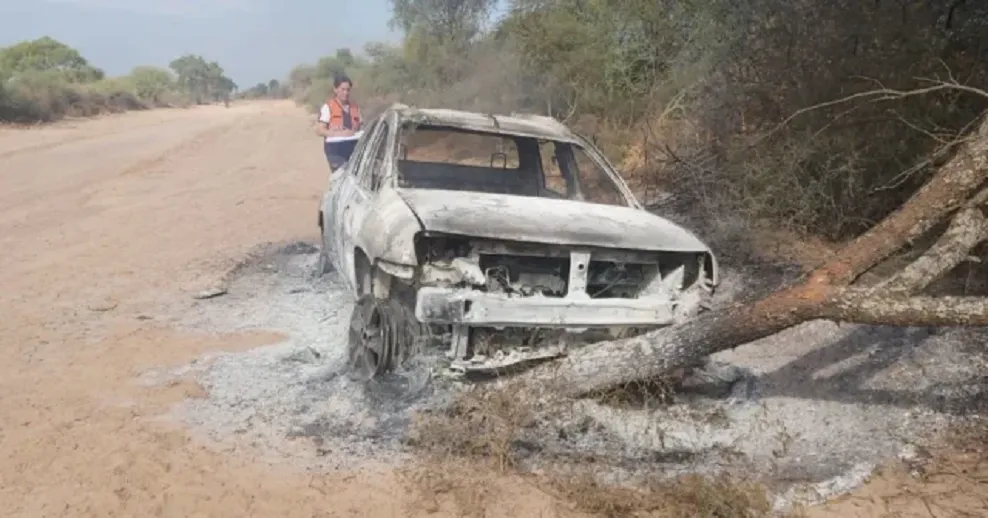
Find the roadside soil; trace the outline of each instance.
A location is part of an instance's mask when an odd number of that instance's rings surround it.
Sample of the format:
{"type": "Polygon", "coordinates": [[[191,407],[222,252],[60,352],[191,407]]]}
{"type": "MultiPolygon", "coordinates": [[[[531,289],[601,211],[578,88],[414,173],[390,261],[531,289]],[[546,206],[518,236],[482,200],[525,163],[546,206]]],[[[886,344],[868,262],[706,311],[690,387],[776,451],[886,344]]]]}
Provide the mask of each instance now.
{"type": "MultiPolygon", "coordinates": [[[[138,381],[145,371],[185,365],[212,351],[242,351],[284,338],[272,332],[214,333],[177,331],[174,307],[186,309],[200,290],[211,287],[260,243],[315,238],[318,201],[328,177],[327,165],[307,114],[288,102],[263,102],[180,110],[160,110],[70,121],[33,129],[0,129],[0,369],[0,516],[414,516],[419,512],[418,495],[405,489],[387,468],[371,465],[343,472],[315,474],[199,445],[178,421],[158,418],[178,402],[205,395],[194,379],[150,387],[138,381]]],[[[515,479],[496,482],[511,498],[494,515],[517,516],[544,515],[554,502],[515,479]]]]}
{"type": "MultiPolygon", "coordinates": [[[[239,305],[236,292],[217,304],[193,299],[198,292],[215,286],[261,246],[293,247],[315,242],[317,205],[329,174],[309,116],[289,102],[255,102],[181,110],[159,110],[72,121],[31,129],[0,128],[0,480],[0,516],[441,516],[583,516],[565,499],[550,495],[527,477],[471,473],[456,491],[446,486],[426,495],[381,458],[358,464],[294,463],[241,444],[216,447],[207,436],[226,425],[234,436],[256,416],[243,406],[251,389],[273,379],[250,379],[250,374],[280,372],[258,368],[266,359],[236,355],[293,340],[274,319],[276,311],[257,313],[257,305],[239,305]],[[195,420],[209,415],[226,396],[225,421],[205,431],[195,420]],[[203,375],[195,366],[218,366],[203,375]],[[240,389],[237,399],[220,390],[240,389]],[[230,311],[217,313],[220,304],[228,304],[230,311]]],[[[811,509],[809,516],[952,516],[988,516],[981,494],[987,474],[984,463],[965,463],[975,453],[952,452],[942,466],[962,466],[925,483],[896,466],[841,501],[811,509]]],[[[338,321],[349,313],[333,286],[271,286],[280,296],[299,295],[313,312],[306,336],[331,338],[320,355],[340,344],[338,321]],[[336,323],[320,324],[322,316],[336,323]]],[[[304,268],[312,254],[288,253],[282,271],[304,268]]],[[[350,386],[329,384],[326,401],[346,401],[350,386]]],[[[766,365],[789,361],[789,355],[765,349],[766,365]]],[[[288,379],[283,394],[313,395],[288,379]]],[[[775,384],[783,393],[799,389],[789,380],[775,384]]],[[[318,453],[333,460],[331,448],[318,453]]]]}

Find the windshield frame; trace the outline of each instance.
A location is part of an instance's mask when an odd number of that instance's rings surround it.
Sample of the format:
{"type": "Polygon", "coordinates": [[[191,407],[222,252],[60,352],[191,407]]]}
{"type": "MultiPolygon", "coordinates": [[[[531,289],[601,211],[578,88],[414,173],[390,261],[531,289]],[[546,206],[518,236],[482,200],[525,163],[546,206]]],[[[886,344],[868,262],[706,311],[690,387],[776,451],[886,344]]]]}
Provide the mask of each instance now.
{"type": "MultiPolygon", "coordinates": [[[[557,150],[559,146],[569,146],[568,158],[574,163],[568,164],[572,167],[576,165],[576,153],[581,150],[604,175],[624,200],[624,205],[605,204],[615,206],[622,206],[639,209],[642,207],[624,180],[612,165],[593,143],[582,137],[578,136],[578,140],[543,138],[537,139],[538,148],[541,155],[543,144],[552,144],[557,150]]],[[[563,172],[560,166],[560,170],[567,182],[566,200],[597,204],[599,203],[575,197],[571,191],[574,187],[571,183],[573,179],[563,172]]],[[[546,177],[543,165],[545,157],[541,157],[539,165],[543,183],[546,177]]],[[[581,190],[580,195],[582,195],[582,178],[575,179],[581,190]]]]}
{"type": "Polygon", "coordinates": [[[574,145],[584,151],[605,173],[608,177],[618,188],[631,208],[642,209],[642,206],[624,179],[613,165],[593,143],[581,135],[576,135],[579,142],[574,145]]]}
{"type": "MultiPolygon", "coordinates": [[[[393,164],[392,170],[387,181],[393,188],[412,189],[438,189],[429,187],[402,186],[399,180],[398,163],[407,152],[402,152],[402,133],[409,130],[414,131],[420,128],[427,130],[442,130],[467,134],[477,134],[497,138],[515,139],[518,153],[521,161],[525,141],[529,141],[537,154],[541,155],[540,143],[550,143],[554,145],[570,146],[574,155],[579,149],[600,169],[622,197],[624,204],[612,206],[642,209],[641,205],[624,180],[609,161],[591,141],[578,134],[572,134],[571,138],[557,138],[510,132],[487,131],[441,124],[413,123],[402,121],[394,135],[395,143],[389,154],[393,164]]],[[[575,202],[598,204],[584,199],[573,197],[567,193],[566,198],[539,195],[534,197],[548,199],[557,199],[575,202]]],[[[544,189],[545,175],[541,161],[541,157],[537,155],[535,162],[541,177],[539,181],[544,189]]],[[[485,192],[483,191],[464,191],[468,192],[485,192]]]]}

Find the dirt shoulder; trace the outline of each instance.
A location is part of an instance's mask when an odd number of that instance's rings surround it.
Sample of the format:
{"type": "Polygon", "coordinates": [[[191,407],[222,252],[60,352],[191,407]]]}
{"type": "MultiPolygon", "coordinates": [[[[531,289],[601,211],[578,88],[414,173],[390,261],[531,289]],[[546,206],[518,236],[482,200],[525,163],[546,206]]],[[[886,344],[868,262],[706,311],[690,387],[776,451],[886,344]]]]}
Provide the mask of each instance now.
{"type": "MultiPolygon", "coordinates": [[[[308,472],[262,459],[249,449],[215,450],[195,441],[180,423],[163,417],[176,403],[205,397],[204,389],[189,378],[161,386],[142,384],[141,376],[149,370],[185,366],[211,352],[240,351],[281,341],[283,336],[273,332],[192,332],[180,326],[176,316],[192,307],[192,294],[212,284],[259,244],[314,240],[317,203],[327,178],[327,167],[308,115],[288,102],[259,102],[193,109],[138,112],[86,121],[69,121],[37,129],[0,129],[0,315],[0,516],[463,516],[463,506],[486,510],[485,516],[576,516],[572,506],[518,477],[485,477],[483,499],[468,495],[459,503],[446,497],[424,499],[388,468],[377,464],[336,472],[308,472]]],[[[881,509],[864,514],[838,505],[842,516],[879,516],[881,509]]],[[[870,486],[884,488],[900,479],[885,479],[870,486]]],[[[909,509],[926,509],[917,496],[909,509]]]]}
{"type": "MultiPolygon", "coordinates": [[[[315,237],[316,209],[328,172],[317,137],[312,134],[308,115],[288,102],[259,102],[193,109],[132,113],[29,130],[0,129],[0,247],[0,315],[0,495],[0,516],[410,516],[421,510],[417,497],[399,484],[394,474],[374,466],[346,473],[312,474],[266,463],[249,452],[209,450],[194,442],[180,425],[162,417],[175,403],[204,395],[193,380],[149,387],[138,380],[147,370],[185,365],[207,352],[239,351],[281,340],[274,333],[189,333],[175,330],[173,308],[187,309],[195,292],[212,284],[259,244],[315,237]]],[[[552,503],[535,490],[523,490],[531,495],[503,512],[538,512],[552,503]]],[[[514,482],[497,483],[514,492],[514,482]]]]}

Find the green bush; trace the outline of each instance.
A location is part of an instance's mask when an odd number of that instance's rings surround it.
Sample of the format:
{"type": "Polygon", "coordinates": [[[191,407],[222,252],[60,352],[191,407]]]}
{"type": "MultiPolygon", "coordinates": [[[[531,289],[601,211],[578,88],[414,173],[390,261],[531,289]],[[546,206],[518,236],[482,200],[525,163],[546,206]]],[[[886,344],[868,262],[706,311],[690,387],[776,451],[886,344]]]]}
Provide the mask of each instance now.
{"type": "Polygon", "coordinates": [[[5,87],[12,101],[10,105],[10,114],[6,119],[21,122],[32,120],[43,121],[51,121],[65,116],[72,105],[80,102],[84,96],[73,86],[69,84],[58,72],[43,71],[28,71],[8,80],[5,87]]]}
{"type": "Polygon", "coordinates": [[[219,65],[194,55],[183,56],[172,63],[175,73],[166,69],[144,66],[134,68],[130,74],[118,77],[106,77],[101,70],[92,66],[74,49],[47,37],[23,42],[0,49],[0,121],[19,122],[49,122],[68,116],[81,117],[155,107],[186,106],[194,102],[222,99],[236,89],[236,85],[226,76],[219,65]]]}
{"type": "Polygon", "coordinates": [[[143,102],[151,105],[158,106],[168,104],[169,98],[174,96],[176,85],[173,75],[167,70],[154,67],[143,66],[134,68],[127,79],[135,96],[143,102]]]}
{"type": "Polygon", "coordinates": [[[318,78],[312,80],[309,86],[300,92],[295,100],[311,111],[316,112],[326,101],[332,94],[333,88],[332,79],[326,78],[318,78]]]}

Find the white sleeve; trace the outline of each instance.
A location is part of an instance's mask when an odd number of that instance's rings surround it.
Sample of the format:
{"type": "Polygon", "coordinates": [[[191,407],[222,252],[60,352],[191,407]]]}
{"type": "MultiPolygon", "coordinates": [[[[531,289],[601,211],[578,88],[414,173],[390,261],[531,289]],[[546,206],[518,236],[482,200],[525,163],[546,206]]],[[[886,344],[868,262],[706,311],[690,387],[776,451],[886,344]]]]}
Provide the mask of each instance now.
{"type": "Polygon", "coordinates": [[[324,123],[329,123],[330,119],[330,110],[328,105],[324,104],[320,109],[319,122],[324,123]]]}

